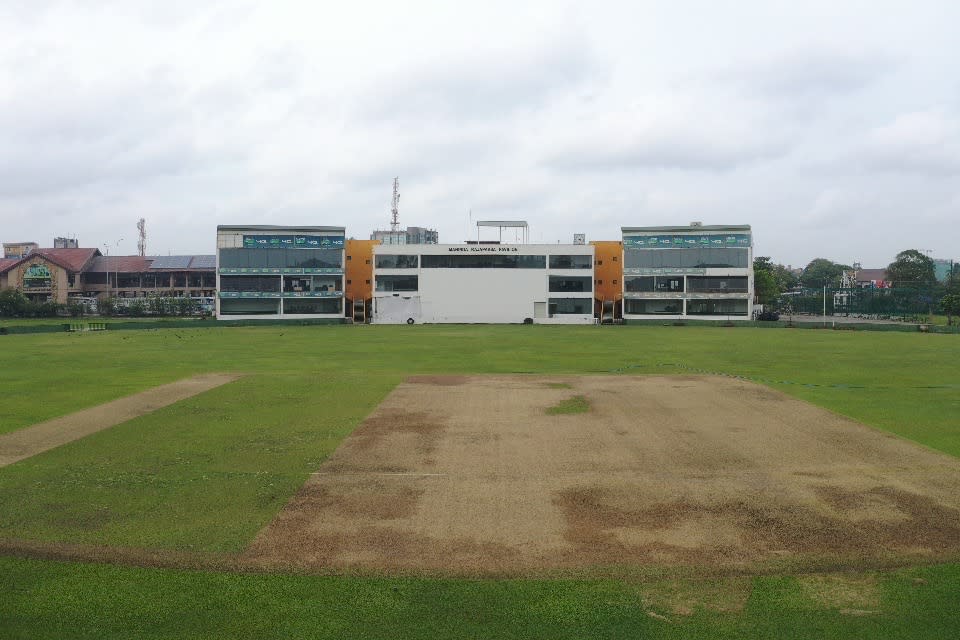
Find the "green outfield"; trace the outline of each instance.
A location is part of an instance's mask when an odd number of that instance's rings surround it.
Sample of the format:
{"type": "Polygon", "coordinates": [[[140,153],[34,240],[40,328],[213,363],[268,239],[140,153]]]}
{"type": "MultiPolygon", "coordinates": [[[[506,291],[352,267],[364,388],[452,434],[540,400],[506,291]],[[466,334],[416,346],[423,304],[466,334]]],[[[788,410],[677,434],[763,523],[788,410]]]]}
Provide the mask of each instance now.
{"type": "Polygon", "coordinates": [[[0,469],[0,637],[425,637],[951,637],[960,633],[960,564],[853,572],[831,565],[815,581],[805,574],[722,576],[674,574],[580,576],[518,580],[284,575],[190,570],[192,558],[223,558],[242,550],[354,427],[407,375],[419,374],[496,373],[646,374],[705,373],[741,376],[946,453],[960,457],[960,336],[916,333],[702,327],[399,326],[213,327],[0,336],[1,434],[202,372],[237,372],[239,380],[0,469]],[[185,558],[182,569],[62,561],[80,548],[89,557],[113,548],[162,560],[132,560],[133,564],[178,565],[162,557],[185,558]]]}

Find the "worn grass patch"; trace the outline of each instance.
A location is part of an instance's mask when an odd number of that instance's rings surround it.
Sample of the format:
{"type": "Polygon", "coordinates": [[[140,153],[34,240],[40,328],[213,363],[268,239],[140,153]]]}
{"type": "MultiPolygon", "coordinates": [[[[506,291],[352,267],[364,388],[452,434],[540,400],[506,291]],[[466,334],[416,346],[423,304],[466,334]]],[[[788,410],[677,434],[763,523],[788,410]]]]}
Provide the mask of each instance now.
{"type": "Polygon", "coordinates": [[[555,405],[546,409],[547,415],[561,415],[585,413],[590,410],[590,403],[583,395],[578,395],[570,398],[566,399],[555,405]]]}
{"type": "Polygon", "coordinates": [[[568,383],[562,382],[548,382],[545,386],[552,389],[572,389],[572,385],[568,383]]]}

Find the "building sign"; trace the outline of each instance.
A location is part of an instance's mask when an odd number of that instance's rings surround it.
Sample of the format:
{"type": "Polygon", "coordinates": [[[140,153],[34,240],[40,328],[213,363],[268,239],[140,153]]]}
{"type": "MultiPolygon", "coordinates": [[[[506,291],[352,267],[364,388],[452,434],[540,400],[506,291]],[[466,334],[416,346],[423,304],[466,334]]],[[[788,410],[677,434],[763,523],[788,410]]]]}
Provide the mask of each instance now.
{"type": "Polygon", "coordinates": [[[706,268],[681,268],[623,268],[623,275],[702,275],[706,274],[706,268]]]}
{"type": "Polygon", "coordinates": [[[286,248],[307,249],[344,248],[344,236],[318,236],[296,235],[243,235],[243,246],[248,249],[259,248],[286,248]]]}
{"type": "Polygon", "coordinates": [[[343,274],[343,268],[319,268],[271,267],[245,267],[241,268],[221,267],[218,273],[225,274],[327,274],[343,274]]]}
{"type": "Polygon", "coordinates": [[[517,252],[519,251],[517,247],[505,246],[465,246],[449,247],[447,252],[495,253],[517,252]]]}
{"type": "Polygon", "coordinates": [[[40,264],[33,264],[28,267],[23,276],[24,288],[50,288],[52,276],[49,269],[46,265],[40,264]]]}
{"type": "Polygon", "coordinates": [[[623,240],[625,248],[641,249],[662,248],[716,248],[747,247],[751,246],[751,235],[744,234],[678,235],[638,235],[624,236],[623,240]]]}

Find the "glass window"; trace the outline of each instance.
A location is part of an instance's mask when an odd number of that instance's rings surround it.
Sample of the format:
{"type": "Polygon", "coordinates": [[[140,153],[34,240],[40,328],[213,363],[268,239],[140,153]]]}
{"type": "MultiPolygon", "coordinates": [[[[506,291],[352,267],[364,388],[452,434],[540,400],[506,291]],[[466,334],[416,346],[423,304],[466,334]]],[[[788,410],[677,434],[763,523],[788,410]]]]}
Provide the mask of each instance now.
{"type": "Polygon", "coordinates": [[[288,298],[283,300],[283,310],[285,314],[337,314],[341,313],[341,298],[306,299],[292,298],[288,298]]]}
{"type": "Polygon", "coordinates": [[[341,249],[220,249],[220,268],[341,268],[343,253],[341,249]]]}
{"type": "Polygon", "coordinates": [[[548,303],[550,316],[567,314],[590,315],[593,313],[593,298],[549,298],[548,303]]]}
{"type": "Polygon", "coordinates": [[[651,299],[645,300],[627,299],[625,313],[630,314],[678,314],[682,313],[683,307],[683,300],[659,299],[651,299]]]}
{"type": "Polygon", "coordinates": [[[425,255],[421,256],[423,268],[537,268],[542,269],[546,268],[546,256],[542,255],[490,254],[473,255],[469,254],[445,254],[441,255],[425,255]]]}
{"type": "Polygon", "coordinates": [[[625,278],[625,290],[629,292],[651,292],[655,290],[655,278],[651,276],[640,276],[638,277],[629,277],[625,278]]]}
{"type": "Polygon", "coordinates": [[[119,273],[117,276],[118,288],[138,288],[141,286],[139,273],[119,273]]]}
{"type": "Polygon", "coordinates": [[[625,252],[624,268],[748,268],[748,250],[743,248],[664,249],[639,249],[627,248],[625,252]]]}
{"type": "Polygon", "coordinates": [[[736,315],[743,316],[747,315],[748,301],[744,299],[703,300],[687,300],[687,315],[736,315]]]}
{"type": "Polygon", "coordinates": [[[592,291],[591,286],[592,277],[588,276],[555,276],[551,275],[549,278],[549,292],[588,292],[592,291]]]}
{"type": "Polygon", "coordinates": [[[418,255],[376,255],[376,268],[381,269],[391,269],[414,268],[418,268],[418,255]]]}
{"type": "Polygon", "coordinates": [[[748,290],[748,277],[688,277],[688,283],[689,291],[694,292],[729,293],[746,293],[748,290]]]}
{"type": "Polygon", "coordinates": [[[241,292],[279,292],[280,288],[280,279],[275,276],[222,276],[220,282],[220,291],[241,292]]]}
{"type": "Polygon", "coordinates": [[[385,292],[418,291],[418,276],[414,275],[378,275],[376,278],[376,290],[385,292]]]}
{"type": "Polygon", "coordinates": [[[279,312],[279,300],[241,299],[222,299],[220,302],[220,311],[221,315],[277,315],[279,312]]]}
{"type": "Polygon", "coordinates": [[[589,255],[551,255],[549,258],[549,265],[551,269],[591,269],[593,258],[589,255]]]}

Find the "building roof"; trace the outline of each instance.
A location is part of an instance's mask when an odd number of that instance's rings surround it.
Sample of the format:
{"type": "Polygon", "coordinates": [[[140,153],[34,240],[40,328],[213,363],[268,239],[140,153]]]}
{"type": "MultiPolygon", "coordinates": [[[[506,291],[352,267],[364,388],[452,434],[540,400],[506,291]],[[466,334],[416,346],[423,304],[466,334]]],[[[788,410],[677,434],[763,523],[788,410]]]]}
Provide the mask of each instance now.
{"type": "Polygon", "coordinates": [[[488,221],[477,221],[476,225],[479,227],[491,227],[514,228],[528,228],[528,222],[521,220],[490,220],[488,221]]]}
{"type": "Polygon", "coordinates": [[[100,255],[99,249],[93,248],[42,248],[35,251],[32,256],[40,254],[49,258],[53,261],[73,272],[82,272],[95,257],[100,255]]]}
{"type": "Polygon", "coordinates": [[[95,258],[87,270],[93,272],[111,272],[140,273],[150,271],[183,271],[214,270],[216,265],[216,255],[180,255],[178,256],[100,256],[95,258]]]}
{"type": "Polygon", "coordinates": [[[331,226],[289,226],[267,225],[217,225],[217,231],[264,231],[294,233],[299,232],[334,232],[345,233],[345,227],[331,226]]]}
{"type": "Polygon", "coordinates": [[[172,271],[195,270],[214,270],[216,267],[216,255],[179,255],[177,256],[160,256],[152,258],[153,261],[149,268],[151,271],[172,271]]]}
{"type": "Polygon", "coordinates": [[[861,282],[867,282],[887,280],[886,269],[859,269],[856,274],[856,281],[861,282]]]}
{"type": "Polygon", "coordinates": [[[11,269],[17,264],[40,257],[65,269],[72,272],[83,272],[99,253],[97,248],[81,249],[47,249],[37,249],[23,258],[0,259],[0,272],[5,272],[11,269]]]}
{"type": "Polygon", "coordinates": [[[150,267],[153,258],[138,256],[97,256],[86,271],[95,272],[116,272],[133,273],[147,271],[150,267]]]}
{"type": "Polygon", "coordinates": [[[622,233],[629,233],[650,232],[657,233],[692,232],[697,233],[711,231],[751,231],[751,225],[684,225],[682,226],[662,226],[640,227],[621,227],[622,233]]]}

